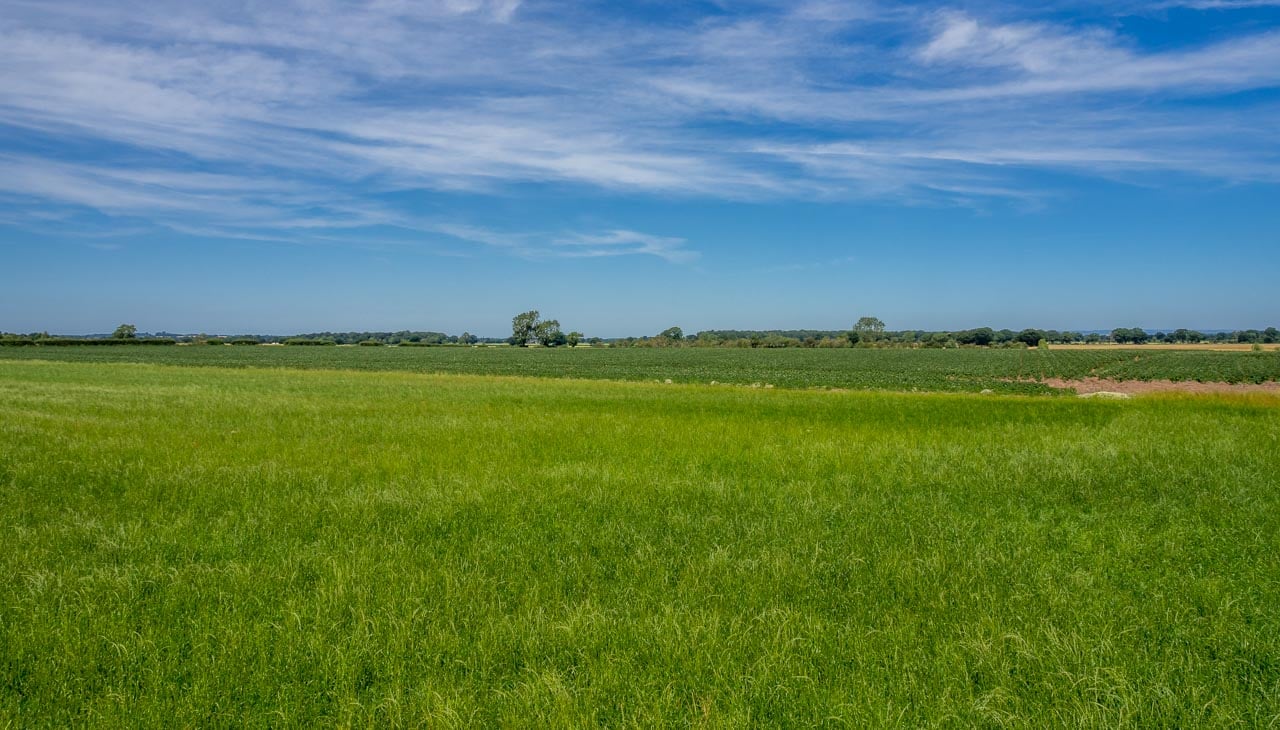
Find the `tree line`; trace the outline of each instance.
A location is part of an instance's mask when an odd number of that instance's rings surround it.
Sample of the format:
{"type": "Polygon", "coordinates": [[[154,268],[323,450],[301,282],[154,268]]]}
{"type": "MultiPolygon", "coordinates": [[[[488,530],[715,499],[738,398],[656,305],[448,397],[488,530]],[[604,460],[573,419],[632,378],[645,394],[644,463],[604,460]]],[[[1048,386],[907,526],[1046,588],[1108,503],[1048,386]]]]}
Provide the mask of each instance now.
{"type": "Polygon", "coordinates": [[[0,346],[30,345],[47,346],[65,345],[196,344],[221,345],[247,345],[270,344],[322,346],[350,345],[448,346],[453,345],[494,344],[506,342],[503,338],[482,338],[465,332],[460,335],[449,335],[441,332],[421,331],[372,332],[368,331],[336,332],[319,332],[285,336],[249,334],[227,335],[156,333],[152,335],[139,335],[134,324],[120,325],[110,336],[54,336],[47,332],[19,333],[0,332],[0,346]]]}
{"type": "Polygon", "coordinates": [[[1109,333],[1066,331],[1030,328],[1017,331],[984,327],[961,330],[930,331],[926,330],[887,330],[879,319],[865,316],[849,330],[705,330],[687,337],[679,327],[671,327],[653,336],[620,338],[608,341],[611,346],[628,347],[700,347],[767,348],[811,347],[820,348],[871,347],[951,348],[956,347],[1035,347],[1051,344],[1137,344],[1164,343],[1171,344],[1214,343],[1280,344],[1280,331],[1276,327],[1207,333],[1186,329],[1152,332],[1137,328],[1116,328],[1109,333]]]}
{"type": "Polygon", "coordinates": [[[52,336],[45,332],[23,334],[0,332],[0,346],[118,345],[135,344],[165,345],[178,343],[247,345],[276,344],[303,346],[347,345],[458,346],[506,344],[514,346],[575,347],[581,344],[615,347],[837,348],[854,347],[907,347],[940,348],[965,347],[1034,347],[1051,344],[1086,344],[1090,343],[1141,344],[1157,343],[1174,344],[1209,343],[1280,344],[1280,331],[1275,327],[1206,333],[1185,328],[1153,332],[1138,328],[1116,328],[1107,333],[1028,328],[1018,331],[985,327],[961,330],[888,330],[883,321],[875,317],[860,317],[849,330],[704,330],[688,336],[676,325],[651,336],[612,338],[586,337],[579,331],[564,332],[557,319],[544,319],[538,310],[529,310],[512,317],[512,335],[506,338],[480,337],[464,332],[458,336],[434,331],[382,331],[318,332],[286,336],[258,335],[213,336],[204,334],[181,335],[162,332],[151,335],[140,335],[133,324],[122,324],[109,336],[72,337],[52,336]]]}

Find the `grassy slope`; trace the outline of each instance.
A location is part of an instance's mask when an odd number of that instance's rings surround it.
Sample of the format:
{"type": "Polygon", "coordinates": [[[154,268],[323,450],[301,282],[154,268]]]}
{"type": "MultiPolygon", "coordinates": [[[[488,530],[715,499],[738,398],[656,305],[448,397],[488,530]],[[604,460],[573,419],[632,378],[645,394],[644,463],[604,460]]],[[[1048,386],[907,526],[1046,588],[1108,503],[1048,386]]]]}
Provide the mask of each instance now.
{"type": "Polygon", "coordinates": [[[889,724],[971,723],[1136,725],[1274,722],[1280,711],[1280,411],[1276,399],[1144,399],[1125,402],[868,393],[835,394],[690,386],[371,373],[0,362],[0,686],[0,724],[189,725],[425,721],[443,725],[632,723],[889,724]]]}
{"type": "Polygon", "coordinates": [[[1011,393],[1052,393],[1045,385],[1009,380],[1048,377],[1078,378],[1088,375],[1125,379],[1159,379],[1252,382],[1280,380],[1280,354],[1113,350],[1101,351],[844,349],[590,349],[323,347],[186,346],[174,347],[123,346],[119,347],[0,347],[0,359],[42,359],[84,362],[127,362],[224,367],[347,369],[629,380],[672,380],[676,382],[767,383],[786,388],[827,388],[962,391],[975,392],[985,389],[1011,393]]]}

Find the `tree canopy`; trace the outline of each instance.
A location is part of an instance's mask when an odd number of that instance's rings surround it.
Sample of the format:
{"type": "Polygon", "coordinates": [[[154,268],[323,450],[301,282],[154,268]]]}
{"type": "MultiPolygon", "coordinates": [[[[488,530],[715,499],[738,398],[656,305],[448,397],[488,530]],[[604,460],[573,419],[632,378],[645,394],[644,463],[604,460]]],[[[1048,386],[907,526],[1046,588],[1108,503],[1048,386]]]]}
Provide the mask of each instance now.
{"type": "Polygon", "coordinates": [[[561,331],[558,320],[544,320],[538,322],[535,326],[535,336],[539,344],[546,347],[554,347],[562,345],[566,343],[567,339],[566,335],[561,331]]]}
{"type": "Polygon", "coordinates": [[[671,340],[680,341],[684,339],[684,334],[682,329],[676,325],[668,328],[660,333],[658,337],[664,337],[671,340]]]}
{"type": "Polygon", "coordinates": [[[512,335],[510,341],[515,346],[526,346],[535,337],[535,329],[538,325],[540,314],[537,310],[531,310],[517,315],[512,319],[512,335]]]}
{"type": "MultiPolygon", "coordinates": [[[[534,342],[546,347],[556,347],[566,344],[569,340],[569,336],[562,332],[558,320],[551,319],[543,320],[537,310],[530,310],[515,316],[512,321],[512,335],[508,342],[513,345],[522,347],[534,342]]],[[[576,337],[574,344],[581,339],[581,333],[574,333],[576,337]]]]}
{"type": "Polygon", "coordinates": [[[862,337],[863,340],[872,339],[885,331],[885,322],[875,317],[865,316],[860,318],[853,326],[853,331],[856,332],[861,336],[866,335],[872,335],[872,338],[862,337]]]}

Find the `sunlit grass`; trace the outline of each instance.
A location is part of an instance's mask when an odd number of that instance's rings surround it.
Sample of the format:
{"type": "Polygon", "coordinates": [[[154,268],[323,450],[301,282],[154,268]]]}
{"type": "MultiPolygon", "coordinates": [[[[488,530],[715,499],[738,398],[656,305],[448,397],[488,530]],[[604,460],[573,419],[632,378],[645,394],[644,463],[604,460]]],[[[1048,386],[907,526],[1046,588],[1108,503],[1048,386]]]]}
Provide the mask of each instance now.
{"type": "Polygon", "coordinates": [[[996,396],[810,392],[703,386],[392,373],[197,368],[4,361],[0,371],[0,725],[538,725],[1159,725],[1274,724],[1280,715],[1280,400],[1265,398],[1146,398],[1122,402],[996,396]]]}

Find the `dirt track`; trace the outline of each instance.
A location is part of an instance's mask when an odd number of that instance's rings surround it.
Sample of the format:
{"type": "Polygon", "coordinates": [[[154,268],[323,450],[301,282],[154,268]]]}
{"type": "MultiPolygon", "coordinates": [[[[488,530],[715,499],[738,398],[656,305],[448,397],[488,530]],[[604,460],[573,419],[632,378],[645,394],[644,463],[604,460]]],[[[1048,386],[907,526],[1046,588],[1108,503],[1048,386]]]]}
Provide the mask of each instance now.
{"type": "Polygon", "coordinates": [[[1109,392],[1132,394],[1139,394],[1159,392],[1208,393],[1280,393],[1280,382],[1250,383],[1237,383],[1157,380],[1153,381],[1127,380],[1114,380],[1098,378],[1087,378],[1076,380],[1071,380],[1056,378],[1046,378],[1040,382],[1055,388],[1065,389],[1074,388],[1078,394],[1109,392]]]}

